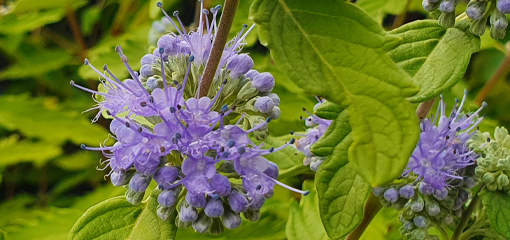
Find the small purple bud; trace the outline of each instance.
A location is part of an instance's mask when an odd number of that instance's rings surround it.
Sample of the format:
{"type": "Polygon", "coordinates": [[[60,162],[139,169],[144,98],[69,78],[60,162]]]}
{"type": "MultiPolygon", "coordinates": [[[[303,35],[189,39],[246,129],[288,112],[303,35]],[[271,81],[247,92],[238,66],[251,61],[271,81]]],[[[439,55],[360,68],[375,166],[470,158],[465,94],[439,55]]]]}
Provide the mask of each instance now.
{"type": "Polygon", "coordinates": [[[212,219],[205,214],[204,212],[200,212],[198,217],[197,220],[192,223],[192,226],[194,230],[200,233],[206,233],[210,227],[212,223],[212,219]]]}
{"type": "Polygon", "coordinates": [[[268,93],[270,94],[266,95],[272,99],[275,106],[279,106],[280,104],[280,100],[279,96],[275,93],[268,93]]]}
{"type": "Polygon", "coordinates": [[[204,208],[206,204],[206,199],[205,194],[194,194],[188,191],[185,197],[186,201],[192,206],[196,208],[204,208]]]}
{"type": "Polygon", "coordinates": [[[148,78],[150,76],[154,75],[154,71],[152,69],[152,65],[146,64],[147,65],[142,65],[141,70],[140,68],[140,73],[141,77],[148,78]]]}
{"type": "Polygon", "coordinates": [[[422,198],[419,197],[415,200],[411,201],[410,208],[413,212],[419,212],[423,210],[424,206],[424,202],[422,198]]]}
{"type": "Polygon", "coordinates": [[[252,87],[256,88],[259,92],[266,93],[270,93],[275,85],[275,80],[273,76],[269,73],[267,72],[257,74],[251,82],[252,83],[252,87]]]}
{"type": "Polygon", "coordinates": [[[153,77],[149,77],[146,82],[147,86],[151,91],[159,87],[158,80],[158,79],[153,77]]]}
{"type": "Polygon", "coordinates": [[[110,177],[111,181],[114,186],[119,187],[128,184],[133,174],[132,172],[118,172],[120,173],[114,172],[113,171],[110,177]]]}
{"type": "Polygon", "coordinates": [[[179,193],[172,189],[168,190],[164,190],[160,193],[158,197],[158,204],[164,207],[170,207],[174,205],[176,203],[178,195],[178,194],[179,193]]]}
{"type": "Polygon", "coordinates": [[[216,174],[211,178],[210,183],[211,186],[215,194],[219,195],[221,197],[226,197],[231,191],[231,186],[230,182],[227,177],[220,174],[216,174]]]}
{"type": "Polygon", "coordinates": [[[460,199],[463,203],[467,202],[467,201],[470,197],[470,193],[465,190],[461,188],[460,190],[459,188],[458,199],[460,199]]]}
{"type": "Polygon", "coordinates": [[[419,190],[422,194],[426,195],[430,195],[430,194],[434,193],[434,188],[429,184],[424,182],[420,182],[419,186],[419,190]]]}
{"type": "Polygon", "coordinates": [[[439,200],[442,200],[447,198],[448,196],[448,190],[445,188],[444,188],[440,190],[439,189],[435,189],[434,192],[434,197],[439,200]]]}
{"type": "Polygon", "coordinates": [[[156,56],[152,54],[148,54],[144,55],[141,59],[141,65],[150,65],[156,62],[157,56],[156,56]]]}
{"type": "Polygon", "coordinates": [[[239,54],[233,58],[228,62],[226,68],[231,71],[230,72],[231,80],[236,79],[240,76],[246,74],[254,65],[254,63],[251,57],[247,54],[239,54]]]}
{"type": "Polygon", "coordinates": [[[270,177],[274,179],[277,179],[279,175],[279,170],[278,165],[273,162],[269,161],[267,162],[269,163],[268,167],[263,173],[270,177]]]}
{"type": "Polygon", "coordinates": [[[470,1],[466,10],[466,13],[471,19],[476,20],[477,20],[481,19],[486,9],[488,1],[472,1],[471,2],[470,1]]]}
{"type": "Polygon", "coordinates": [[[154,180],[160,185],[165,186],[163,187],[168,186],[174,182],[176,181],[179,171],[176,167],[164,166],[159,169],[158,169],[154,175],[154,180]]]}
{"type": "Polygon", "coordinates": [[[257,98],[254,104],[255,109],[260,112],[265,113],[270,113],[272,110],[274,106],[274,102],[273,101],[270,97],[266,96],[262,97],[257,98]]]}
{"type": "Polygon", "coordinates": [[[250,70],[245,74],[245,78],[247,78],[251,80],[252,80],[260,73],[256,70],[250,70]]]}
{"type": "Polygon", "coordinates": [[[117,131],[121,129],[119,127],[125,126],[124,125],[124,124],[119,121],[115,119],[111,121],[109,128],[111,132],[117,135],[118,132],[117,131]]]}
{"type": "Polygon", "coordinates": [[[403,225],[406,230],[409,231],[410,231],[416,228],[416,227],[413,222],[409,221],[405,221],[403,225]]]}
{"type": "Polygon", "coordinates": [[[211,199],[210,198],[205,206],[204,211],[207,216],[215,218],[219,217],[223,214],[224,210],[221,199],[211,199]]]}
{"type": "Polygon", "coordinates": [[[193,222],[198,218],[198,214],[195,208],[187,203],[185,201],[181,206],[180,210],[179,215],[180,220],[185,223],[189,223],[193,222]]]}
{"type": "Polygon", "coordinates": [[[432,203],[428,203],[427,207],[427,211],[430,216],[434,216],[440,213],[440,209],[439,205],[435,202],[430,202],[432,203]]]}
{"type": "Polygon", "coordinates": [[[225,212],[221,217],[221,219],[223,223],[227,229],[234,229],[240,226],[242,222],[242,220],[239,213],[237,213],[230,211],[225,211],[225,212]]]}
{"type": "Polygon", "coordinates": [[[412,199],[414,197],[415,191],[414,187],[411,185],[405,185],[399,189],[399,192],[401,196],[408,199],[412,199]]]}
{"type": "Polygon", "coordinates": [[[142,174],[138,173],[135,173],[133,177],[131,179],[129,183],[129,188],[134,191],[139,193],[144,192],[147,188],[151,180],[151,178],[142,174]]]}
{"type": "Polygon", "coordinates": [[[372,190],[373,194],[377,197],[379,197],[383,196],[383,195],[386,190],[385,188],[381,187],[374,187],[372,190]]]}
{"type": "Polygon", "coordinates": [[[281,113],[281,111],[279,107],[277,106],[275,106],[269,114],[269,117],[276,120],[280,117],[281,113]]]}
{"type": "Polygon", "coordinates": [[[510,0],[498,0],[496,5],[498,10],[505,14],[510,14],[510,0]]]}
{"type": "Polygon", "coordinates": [[[440,11],[444,13],[450,13],[454,11],[456,6],[456,3],[455,5],[454,0],[443,0],[440,5],[439,8],[440,11]]]}
{"type": "Polygon", "coordinates": [[[261,195],[256,195],[252,197],[252,200],[249,206],[249,209],[255,210],[259,210],[264,204],[265,202],[265,198],[261,195]]]}
{"type": "Polygon", "coordinates": [[[234,212],[238,212],[237,213],[246,211],[248,208],[249,203],[246,197],[242,194],[236,190],[232,190],[228,197],[228,201],[231,208],[234,212]]]}
{"type": "Polygon", "coordinates": [[[417,216],[413,219],[414,224],[420,228],[426,228],[429,223],[431,221],[426,218],[420,215],[419,215],[417,216]]]}
{"type": "Polygon", "coordinates": [[[465,187],[469,189],[472,189],[476,184],[475,180],[473,178],[469,177],[464,181],[464,183],[465,187]]]}
{"type": "Polygon", "coordinates": [[[399,197],[399,192],[394,188],[390,188],[384,192],[384,198],[388,201],[393,203],[397,201],[399,197]]]}

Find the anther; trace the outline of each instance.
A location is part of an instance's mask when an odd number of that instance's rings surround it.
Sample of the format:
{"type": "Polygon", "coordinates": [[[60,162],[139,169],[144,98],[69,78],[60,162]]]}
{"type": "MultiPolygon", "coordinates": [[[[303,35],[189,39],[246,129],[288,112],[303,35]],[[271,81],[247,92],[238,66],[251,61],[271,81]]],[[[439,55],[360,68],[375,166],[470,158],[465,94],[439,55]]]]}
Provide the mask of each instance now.
{"type": "Polygon", "coordinates": [[[165,48],[159,48],[159,53],[162,54],[163,54],[165,50],[163,49],[165,48]]]}
{"type": "Polygon", "coordinates": [[[272,120],[271,117],[269,117],[266,119],[266,123],[268,123],[272,120]]]}
{"type": "Polygon", "coordinates": [[[263,187],[261,185],[257,185],[256,188],[256,190],[259,190],[263,187]]]}
{"type": "Polygon", "coordinates": [[[149,102],[154,103],[154,98],[152,96],[149,98],[149,102]]]}
{"type": "Polygon", "coordinates": [[[457,127],[456,131],[459,132],[461,131],[461,127],[457,127]]]}
{"type": "Polygon", "coordinates": [[[175,135],[176,139],[181,139],[182,135],[180,133],[176,133],[175,135]]]}
{"type": "Polygon", "coordinates": [[[289,142],[290,144],[294,144],[295,143],[295,139],[293,137],[289,142]]]}
{"type": "Polygon", "coordinates": [[[162,153],[166,151],[166,148],[163,146],[160,147],[160,152],[162,152],[162,153]]]}
{"type": "Polygon", "coordinates": [[[267,151],[272,152],[274,151],[274,147],[272,147],[267,151]]]}
{"type": "Polygon", "coordinates": [[[84,144],[82,144],[80,145],[81,149],[86,150],[86,145],[84,144]]]}
{"type": "Polygon", "coordinates": [[[174,17],[177,17],[179,15],[179,11],[174,11],[173,14],[174,17]]]}
{"type": "Polygon", "coordinates": [[[112,116],[111,112],[108,110],[106,110],[106,114],[109,116],[112,116]]]}
{"type": "Polygon", "coordinates": [[[294,135],[294,132],[292,131],[290,131],[290,135],[294,135]]]}
{"type": "Polygon", "coordinates": [[[243,154],[247,151],[246,150],[244,147],[241,147],[237,148],[238,153],[242,155],[243,154]]]}
{"type": "Polygon", "coordinates": [[[73,86],[74,88],[75,84],[75,83],[72,79],[70,82],[70,86],[73,86]]]}
{"type": "Polygon", "coordinates": [[[220,152],[224,152],[225,148],[223,146],[221,147],[220,148],[220,152]]]}
{"type": "Polygon", "coordinates": [[[143,131],[142,127],[139,127],[137,130],[138,133],[141,133],[143,131]]]}
{"type": "Polygon", "coordinates": [[[147,103],[145,102],[140,102],[140,106],[142,107],[146,107],[147,105],[147,103]]]}
{"type": "Polygon", "coordinates": [[[485,107],[483,108],[487,107],[487,103],[485,101],[482,103],[482,107],[485,107]]]}
{"type": "Polygon", "coordinates": [[[194,61],[194,56],[193,55],[189,57],[189,61],[194,61]]]}
{"type": "Polygon", "coordinates": [[[306,196],[311,192],[307,190],[307,191],[304,192],[303,195],[306,196]]]}
{"type": "Polygon", "coordinates": [[[171,108],[169,109],[171,113],[175,113],[176,111],[177,110],[173,107],[169,107],[171,108]]]}
{"type": "Polygon", "coordinates": [[[221,109],[222,112],[226,112],[228,110],[228,106],[227,105],[223,105],[221,109]]]}
{"type": "Polygon", "coordinates": [[[177,107],[178,110],[181,110],[182,108],[182,106],[178,104],[177,107]]]}
{"type": "Polygon", "coordinates": [[[487,138],[487,142],[490,142],[492,140],[489,138],[487,138]]]}
{"type": "Polygon", "coordinates": [[[126,122],[125,125],[127,128],[130,128],[130,123],[128,122],[126,122]]]}
{"type": "Polygon", "coordinates": [[[227,142],[227,146],[230,147],[236,146],[235,145],[235,141],[233,139],[229,139],[227,142]]]}
{"type": "Polygon", "coordinates": [[[89,60],[86,58],[85,57],[84,64],[87,65],[89,64],[89,60]]]}
{"type": "Polygon", "coordinates": [[[222,84],[226,84],[227,83],[227,79],[225,79],[222,83],[222,84]]]}
{"type": "Polygon", "coordinates": [[[161,8],[162,6],[162,2],[157,2],[157,4],[156,4],[158,8],[161,8]]]}
{"type": "Polygon", "coordinates": [[[229,152],[223,152],[222,156],[223,158],[227,158],[229,154],[229,152]]]}

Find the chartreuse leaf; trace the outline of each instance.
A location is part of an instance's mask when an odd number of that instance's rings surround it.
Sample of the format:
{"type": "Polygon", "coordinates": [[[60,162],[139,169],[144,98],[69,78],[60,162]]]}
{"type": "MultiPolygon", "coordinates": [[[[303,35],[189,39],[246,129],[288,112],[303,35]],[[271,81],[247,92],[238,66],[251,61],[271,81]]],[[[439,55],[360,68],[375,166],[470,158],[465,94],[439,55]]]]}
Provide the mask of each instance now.
{"type": "Polygon", "coordinates": [[[49,71],[61,69],[65,65],[69,64],[73,57],[67,52],[62,50],[42,50],[36,52],[30,56],[26,56],[19,54],[17,55],[19,56],[16,64],[12,65],[0,72],[0,80],[26,78],[36,76],[40,76],[47,73],[49,71]],[[51,58],[51,61],[47,60],[51,58]]]}
{"type": "Polygon", "coordinates": [[[317,115],[321,116],[325,115],[331,117],[336,114],[336,119],[322,138],[311,147],[314,153],[319,152],[319,155],[331,155],[321,166],[318,171],[316,177],[316,183],[319,199],[319,209],[321,214],[321,218],[327,233],[331,239],[342,239],[349,233],[356,228],[363,218],[365,204],[371,186],[362,179],[358,173],[351,168],[348,159],[348,150],[352,143],[351,132],[349,124],[349,119],[347,110],[339,111],[338,106],[331,103],[325,102],[315,110],[317,115]]]}
{"type": "MultiPolygon", "coordinates": [[[[274,152],[264,156],[267,160],[274,162],[279,166],[280,170],[288,169],[297,165],[302,165],[305,157],[303,153],[298,151],[294,148],[290,147],[286,147],[279,151],[274,152]]],[[[267,149],[271,147],[277,148],[283,145],[289,141],[292,137],[289,135],[286,136],[276,137],[269,136],[264,142],[265,143],[264,148],[267,149]]]]}
{"type": "Polygon", "coordinates": [[[104,140],[107,135],[107,131],[97,124],[93,124],[78,112],[70,112],[58,109],[58,105],[55,98],[29,98],[28,95],[5,95],[0,97],[0,125],[10,130],[16,130],[29,137],[39,138],[57,145],[69,139],[76,144],[86,143],[84,144],[96,145],[104,140]]]}
{"type": "Polygon", "coordinates": [[[157,198],[158,190],[155,190],[147,200],[138,205],[132,205],[122,196],[111,198],[96,205],[86,211],[80,219],[74,225],[69,234],[69,239],[74,240],[83,240],[94,239],[98,240],[105,239],[111,240],[120,239],[124,240],[127,239],[175,239],[176,232],[177,228],[172,221],[164,221],[159,218],[156,211],[158,205],[157,198]]]}
{"type": "Polygon", "coordinates": [[[366,12],[380,23],[382,23],[383,18],[386,13],[396,15],[402,14],[406,11],[406,7],[408,0],[359,0],[355,2],[359,7],[366,11],[366,12]]]}
{"type": "Polygon", "coordinates": [[[405,99],[414,95],[418,90],[409,75],[395,65],[391,59],[386,55],[386,51],[398,44],[399,39],[387,33],[371,18],[363,11],[349,2],[337,0],[322,1],[321,4],[312,4],[307,0],[257,0],[252,5],[251,16],[259,26],[259,40],[269,48],[276,64],[288,78],[311,94],[319,95],[349,110],[349,115],[353,142],[348,151],[349,160],[352,167],[373,186],[383,185],[399,176],[406,165],[419,136],[418,120],[411,106],[405,99]]]}
{"type": "Polygon", "coordinates": [[[430,99],[438,95],[451,88],[462,79],[470,60],[471,54],[479,50],[480,46],[480,38],[470,33],[469,29],[470,23],[467,21],[460,21],[452,28],[445,29],[437,24],[436,20],[421,20],[412,22],[390,32],[403,39],[399,46],[388,52],[388,55],[401,67],[414,77],[416,82],[420,85],[420,92],[416,95],[407,99],[412,102],[422,102],[430,99]]]}
{"type": "Polygon", "coordinates": [[[487,209],[487,214],[489,218],[491,227],[495,230],[502,236],[506,238],[510,238],[510,195],[503,191],[490,191],[484,188],[479,194],[482,198],[482,203],[487,209]]]}
{"type": "Polygon", "coordinates": [[[62,154],[62,149],[57,145],[46,142],[36,142],[34,143],[26,140],[18,142],[18,135],[13,135],[8,138],[0,140],[0,167],[12,165],[22,162],[31,162],[37,167],[41,167],[49,160],[58,156],[62,154]]]}
{"type": "Polygon", "coordinates": [[[305,181],[303,184],[303,190],[308,190],[310,191],[309,195],[302,197],[298,204],[297,200],[292,200],[290,204],[290,210],[289,219],[287,222],[286,230],[287,240],[298,240],[302,239],[317,240],[329,239],[320,221],[320,217],[318,209],[318,202],[319,200],[314,186],[313,181],[305,181]]]}

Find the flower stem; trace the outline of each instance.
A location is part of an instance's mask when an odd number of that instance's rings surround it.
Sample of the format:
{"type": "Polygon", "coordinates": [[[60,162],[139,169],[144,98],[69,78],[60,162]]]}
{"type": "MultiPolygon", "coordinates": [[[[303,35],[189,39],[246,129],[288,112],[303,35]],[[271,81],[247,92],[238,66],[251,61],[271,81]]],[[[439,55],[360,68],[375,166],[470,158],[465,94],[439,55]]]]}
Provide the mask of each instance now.
{"type": "Polygon", "coordinates": [[[495,87],[499,80],[504,78],[508,73],[510,69],[510,54],[507,53],[506,57],[505,58],[499,67],[496,72],[489,80],[478,94],[475,99],[475,103],[480,107],[482,103],[487,96],[492,90],[495,87]]]}
{"type": "Polygon", "coordinates": [[[481,199],[478,194],[483,187],[479,186],[470,203],[466,210],[464,211],[458,224],[457,227],[454,232],[451,239],[454,240],[459,240],[459,238],[467,224],[473,212],[480,202],[481,199]]]}
{"type": "Polygon", "coordinates": [[[212,49],[210,54],[201,80],[200,87],[200,91],[199,96],[207,96],[210,86],[212,82],[220,61],[224,49],[226,44],[227,40],[234,18],[240,0],[225,0],[224,9],[221,16],[219,26],[214,39],[212,49]]]}
{"type": "Polygon", "coordinates": [[[84,38],[81,32],[80,27],[76,18],[76,15],[74,10],[70,7],[69,6],[66,10],[66,14],[67,20],[71,28],[74,39],[78,42],[80,49],[80,58],[85,59],[87,55],[87,52],[85,43],[84,38]]]}
{"type": "Polygon", "coordinates": [[[378,198],[370,191],[369,196],[365,205],[365,209],[363,218],[362,222],[358,225],[356,229],[349,234],[345,239],[346,240],[355,240],[359,239],[372,220],[376,215],[382,207],[378,198]]]}
{"type": "Polygon", "coordinates": [[[434,105],[436,97],[427,101],[420,103],[420,104],[416,112],[417,115],[420,120],[426,117],[433,105],[434,105]]]}

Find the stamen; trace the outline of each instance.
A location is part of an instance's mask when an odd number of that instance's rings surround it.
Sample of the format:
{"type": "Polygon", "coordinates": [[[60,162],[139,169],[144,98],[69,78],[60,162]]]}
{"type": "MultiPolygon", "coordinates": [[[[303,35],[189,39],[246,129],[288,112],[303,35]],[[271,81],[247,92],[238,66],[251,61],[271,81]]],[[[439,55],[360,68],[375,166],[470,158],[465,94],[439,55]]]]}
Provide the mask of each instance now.
{"type": "Polygon", "coordinates": [[[117,46],[116,49],[116,53],[117,51],[122,61],[135,82],[136,82],[143,91],[149,98],[151,96],[143,86],[140,81],[138,77],[138,74],[134,72],[130,65],[128,63],[128,58],[123,52],[121,46],[117,46]]]}

